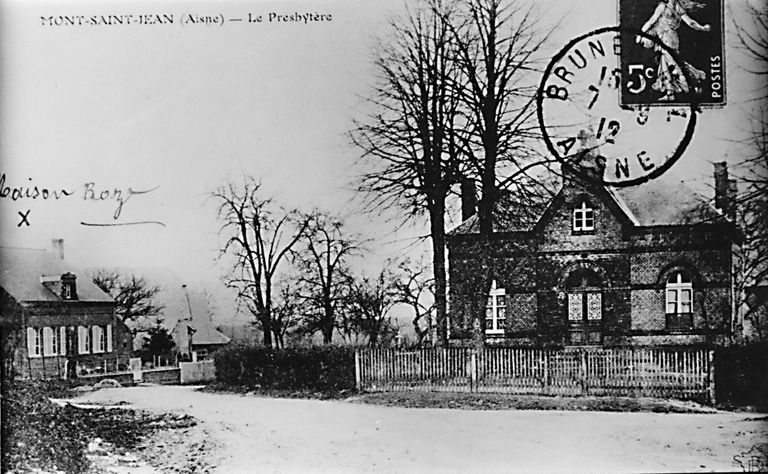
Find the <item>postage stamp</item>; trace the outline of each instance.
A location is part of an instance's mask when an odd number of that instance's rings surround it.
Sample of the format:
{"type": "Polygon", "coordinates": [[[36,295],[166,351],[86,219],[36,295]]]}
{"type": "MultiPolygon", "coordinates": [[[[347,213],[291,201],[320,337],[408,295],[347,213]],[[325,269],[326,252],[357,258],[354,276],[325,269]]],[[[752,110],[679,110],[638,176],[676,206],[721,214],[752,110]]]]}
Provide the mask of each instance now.
{"type": "Polygon", "coordinates": [[[726,76],[724,50],[723,0],[619,0],[619,24],[623,29],[621,43],[620,62],[624,81],[621,88],[621,104],[627,106],[638,105],[657,106],[686,104],[694,100],[703,106],[723,106],[726,102],[726,76]],[[670,52],[658,47],[658,41],[678,55],[678,62],[672,59],[670,52]],[[654,38],[657,42],[633,34],[631,30],[639,30],[654,38]],[[686,72],[691,81],[686,80],[686,72]]]}
{"type": "Polygon", "coordinates": [[[622,106],[619,97],[623,88],[633,80],[628,70],[621,68],[620,53],[625,35],[637,36],[668,56],[667,62],[671,68],[682,69],[681,85],[694,83],[690,73],[681,67],[682,61],[674,50],[649,34],[617,27],[605,27],[574,38],[553,57],[546,69],[540,85],[537,100],[537,113],[544,140],[550,152],[563,164],[585,180],[613,186],[629,186],[639,184],[662,174],[681,156],[690,142],[696,124],[697,106],[692,96],[687,104],[656,108],[641,104],[622,106]]]}

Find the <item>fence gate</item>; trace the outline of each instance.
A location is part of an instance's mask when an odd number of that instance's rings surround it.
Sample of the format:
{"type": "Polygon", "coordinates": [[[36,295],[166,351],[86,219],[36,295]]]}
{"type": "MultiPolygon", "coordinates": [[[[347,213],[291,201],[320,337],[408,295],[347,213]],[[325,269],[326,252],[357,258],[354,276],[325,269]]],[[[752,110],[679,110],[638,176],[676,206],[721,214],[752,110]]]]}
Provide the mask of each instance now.
{"type": "Polygon", "coordinates": [[[714,404],[713,351],[686,349],[605,349],[547,350],[523,348],[487,348],[480,350],[465,348],[429,348],[406,351],[390,349],[361,349],[356,352],[356,376],[358,389],[369,391],[444,391],[558,395],[633,396],[690,399],[714,404]]]}

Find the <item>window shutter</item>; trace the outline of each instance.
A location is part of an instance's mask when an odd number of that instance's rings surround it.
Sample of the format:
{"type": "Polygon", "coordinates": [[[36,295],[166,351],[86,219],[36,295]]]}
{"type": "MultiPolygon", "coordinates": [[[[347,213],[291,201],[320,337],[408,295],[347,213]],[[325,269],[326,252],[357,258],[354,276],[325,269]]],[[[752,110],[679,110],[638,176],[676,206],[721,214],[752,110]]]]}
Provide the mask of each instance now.
{"type": "Polygon", "coordinates": [[[31,357],[35,356],[35,329],[28,326],[27,331],[27,338],[28,356],[31,357]]]}
{"type": "Polygon", "coordinates": [[[81,354],[87,353],[87,347],[86,349],[87,341],[87,336],[88,328],[82,326],[78,326],[78,353],[81,354]]]}
{"type": "Polygon", "coordinates": [[[101,326],[91,326],[92,340],[92,352],[95,353],[102,352],[102,347],[100,343],[101,337],[101,326]]]}
{"type": "Polygon", "coordinates": [[[107,325],[106,328],[106,340],[107,352],[112,352],[113,348],[113,342],[112,325],[107,325]]]}
{"type": "Polygon", "coordinates": [[[45,327],[42,329],[43,335],[43,355],[54,355],[53,344],[53,331],[51,327],[45,327]]]}
{"type": "Polygon", "coordinates": [[[63,326],[59,328],[60,333],[59,344],[60,342],[60,347],[58,348],[60,356],[61,355],[66,355],[66,349],[67,345],[66,336],[66,327],[63,326]]]}

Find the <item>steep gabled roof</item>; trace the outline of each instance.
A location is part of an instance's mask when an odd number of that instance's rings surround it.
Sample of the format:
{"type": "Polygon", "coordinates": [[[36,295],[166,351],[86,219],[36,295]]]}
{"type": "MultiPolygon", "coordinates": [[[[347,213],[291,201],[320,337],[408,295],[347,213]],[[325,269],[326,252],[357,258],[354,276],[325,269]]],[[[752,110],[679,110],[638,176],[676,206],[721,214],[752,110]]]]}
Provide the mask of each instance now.
{"type": "MultiPolygon", "coordinates": [[[[683,180],[668,173],[641,185],[627,187],[601,187],[614,203],[634,226],[645,227],[687,225],[725,221],[727,219],[707,199],[690,189],[683,180]]],[[[498,210],[495,216],[494,232],[523,232],[531,230],[539,220],[559,198],[563,188],[547,204],[545,208],[539,205],[534,206],[535,218],[531,218],[531,213],[519,216],[508,210],[498,210]]],[[[449,232],[450,235],[474,234],[479,232],[478,217],[474,215],[449,232]]]]}
{"type": "Polygon", "coordinates": [[[681,178],[668,173],[639,186],[616,188],[609,188],[623,200],[639,225],[644,226],[663,226],[686,225],[715,222],[724,220],[724,216],[710,204],[708,200],[690,189],[681,178]]]}
{"type": "Polygon", "coordinates": [[[77,278],[76,282],[78,301],[85,302],[115,302],[112,298],[95,285],[83,272],[79,271],[62,260],[52,253],[45,250],[8,247],[0,247],[0,286],[18,302],[46,302],[63,301],[58,294],[58,284],[56,280],[64,273],[73,273],[77,278]],[[42,277],[48,277],[44,279],[50,282],[44,284],[42,277]]]}
{"type": "Polygon", "coordinates": [[[228,337],[216,330],[210,318],[208,301],[205,295],[201,292],[186,288],[180,285],[175,285],[171,287],[166,287],[158,296],[158,301],[164,305],[164,315],[163,326],[180,337],[185,337],[187,327],[192,328],[194,344],[225,344],[231,341],[228,337]]]}

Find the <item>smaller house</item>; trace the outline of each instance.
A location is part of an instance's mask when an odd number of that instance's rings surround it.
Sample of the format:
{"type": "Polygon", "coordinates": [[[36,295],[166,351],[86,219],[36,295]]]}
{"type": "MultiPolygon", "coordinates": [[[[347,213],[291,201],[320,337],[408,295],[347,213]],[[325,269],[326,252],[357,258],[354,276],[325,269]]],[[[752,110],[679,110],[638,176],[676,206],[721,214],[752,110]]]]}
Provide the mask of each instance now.
{"type": "Polygon", "coordinates": [[[194,361],[207,359],[214,352],[229,343],[231,339],[217,330],[211,320],[208,303],[204,294],[188,289],[186,285],[182,285],[174,289],[166,289],[165,315],[164,326],[169,329],[175,343],[175,349],[180,359],[194,361]]]}
{"type": "Polygon", "coordinates": [[[130,333],[115,312],[115,301],[98,287],[85,275],[65,262],[63,239],[54,239],[52,251],[35,249],[0,247],[0,328],[2,332],[3,370],[25,378],[44,378],[73,376],[79,374],[117,370],[127,365],[130,352],[130,333]]]}

